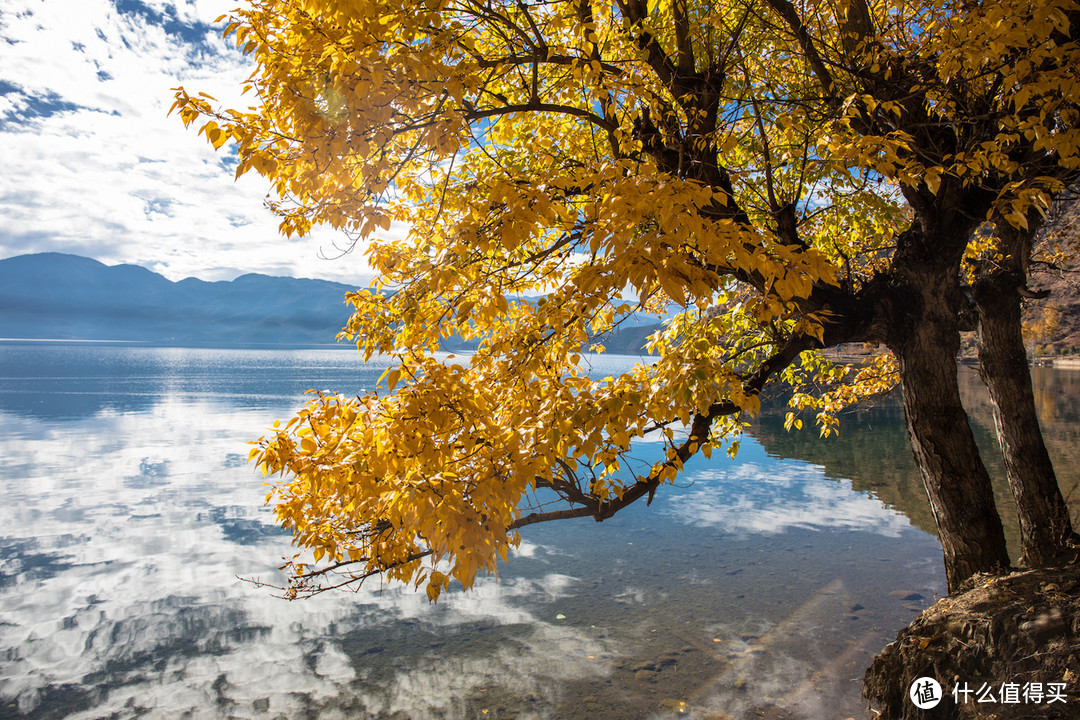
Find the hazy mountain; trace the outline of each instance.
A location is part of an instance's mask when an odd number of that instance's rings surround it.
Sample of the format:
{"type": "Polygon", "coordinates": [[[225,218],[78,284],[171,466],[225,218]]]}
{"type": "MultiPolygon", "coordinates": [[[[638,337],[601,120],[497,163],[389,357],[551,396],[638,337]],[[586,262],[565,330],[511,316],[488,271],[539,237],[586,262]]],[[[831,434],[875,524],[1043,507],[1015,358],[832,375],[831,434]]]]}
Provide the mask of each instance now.
{"type": "Polygon", "coordinates": [[[108,266],[86,257],[55,253],[41,253],[0,260],[0,337],[143,341],[170,344],[332,343],[350,314],[343,298],[354,287],[326,281],[248,274],[226,282],[206,282],[192,277],[175,283],[147,269],[131,265],[108,266]]]}
{"type": "MultiPolygon", "coordinates": [[[[317,344],[332,343],[351,313],[344,303],[346,293],[356,288],[328,281],[248,274],[231,281],[209,282],[190,277],[175,283],[145,268],[131,265],[108,266],[91,258],[59,253],[40,253],[0,260],[0,337],[13,338],[138,341],[174,345],[317,344]]],[[[658,318],[646,316],[626,322],[618,332],[599,338],[611,353],[639,354],[648,334],[659,328],[658,318]]],[[[465,350],[471,346],[451,338],[445,343],[446,349],[465,350]]]]}

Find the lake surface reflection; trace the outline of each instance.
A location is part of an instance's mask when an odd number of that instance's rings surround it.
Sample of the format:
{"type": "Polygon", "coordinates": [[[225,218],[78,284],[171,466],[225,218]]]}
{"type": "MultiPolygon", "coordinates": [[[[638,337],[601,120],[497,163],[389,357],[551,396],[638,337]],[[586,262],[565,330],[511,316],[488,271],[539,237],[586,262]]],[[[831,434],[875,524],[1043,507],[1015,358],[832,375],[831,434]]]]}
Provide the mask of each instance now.
{"type": "MultiPolygon", "coordinates": [[[[289,603],[236,578],[282,581],[276,568],[292,548],[262,504],[267,489],[246,461],[247,442],[261,435],[274,418],[291,415],[308,387],[354,393],[373,385],[384,368],[343,350],[190,350],[0,343],[0,639],[0,716],[15,718],[652,718],[844,717],[861,714],[860,682],[870,658],[945,587],[939,547],[931,535],[914,526],[880,479],[908,471],[883,466],[875,444],[859,446],[859,431],[847,426],[838,443],[846,475],[836,474],[836,460],[805,461],[792,447],[770,452],[748,438],[734,463],[721,455],[689,466],[683,487],[665,489],[650,507],[634,507],[601,525],[585,520],[526,528],[522,547],[496,577],[482,578],[473,592],[451,591],[434,606],[418,593],[373,582],[356,591],[289,603]]],[[[595,368],[606,375],[629,358],[602,358],[595,368]]],[[[761,427],[767,445],[782,440],[761,427]]]]}

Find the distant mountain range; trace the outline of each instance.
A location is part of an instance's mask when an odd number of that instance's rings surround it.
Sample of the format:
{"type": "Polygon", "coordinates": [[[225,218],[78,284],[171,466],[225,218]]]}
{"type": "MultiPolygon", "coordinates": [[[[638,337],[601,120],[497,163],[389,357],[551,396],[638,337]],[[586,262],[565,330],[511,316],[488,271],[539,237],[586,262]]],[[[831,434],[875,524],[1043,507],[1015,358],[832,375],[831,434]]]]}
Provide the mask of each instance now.
{"type": "Polygon", "coordinates": [[[59,253],[43,253],[0,259],[0,337],[139,341],[160,344],[257,344],[261,343],[316,344],[332,343],[350,314],[344,303],[345,293],[356,288],[333,282],[249,274],[224,282],[208,282],[190,277],[175,283],[145,268],[132,265],[107,266],[91,258],[59,253]]]}
{"type": "MultiPolygon", "coordinates": [[[[135,341],[163,345],[256,345],[260,344],[313,345],[333,343],[351,313],[344,303],[346,293],[357,289],[351,286],[328,281],[248,274],[231,281],[209,282],[190,277],[175,283],[145,268],[132,265],[108,266],[91,258],[59,253],[38,253],[0,260],[0,338],[135,341]]],[[[660,326],[647,319],[643,323],[600,339],[610,352],[639,354],[647,336],[660,326]]],[[[449,341],[446,349],[468,349],[467,343],[449,341]]]]}

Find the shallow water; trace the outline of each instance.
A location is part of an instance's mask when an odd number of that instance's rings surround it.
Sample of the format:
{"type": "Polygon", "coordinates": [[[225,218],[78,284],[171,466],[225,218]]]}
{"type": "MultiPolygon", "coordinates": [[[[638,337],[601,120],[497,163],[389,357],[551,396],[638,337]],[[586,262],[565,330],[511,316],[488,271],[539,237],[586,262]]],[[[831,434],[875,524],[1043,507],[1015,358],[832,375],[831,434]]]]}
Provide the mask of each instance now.
{"type": "MultiPolygon", "coordinates": [[[[422,594],[371,582],[360,590],[289,603],[237,577],[281,581],[277,566],[293,550],[262,504],[267,489],[245,460],[249,445],[276,418],[291,415],[309,386],[352,394],[374,385],[383,368],[344,350],[207,350],[0,343],[0,650],[0,716],[16,718],[540,718],[759,717],[844,717],[861,714],[860,681],[869,659],[945,587],[938,543],[910,522],[907,508],[869,474],[883,462],[858,449],[858,430],[844,431],[830,459],[805,462],[798,448],[780,447],[771,454],[747,437],[735,462],[721,455],[691,464],[679,488],[665,488],[650,507],[634,507],[600,525],[584,520],[529,527],[512,562],[468,592],[454,591],[432,606],[422,594]],[[838,457],[849,457],[846,477],[835,472],[838,457]]],[[[606,374],[630,359],[605,357],[596,368],[606,374]]]]}

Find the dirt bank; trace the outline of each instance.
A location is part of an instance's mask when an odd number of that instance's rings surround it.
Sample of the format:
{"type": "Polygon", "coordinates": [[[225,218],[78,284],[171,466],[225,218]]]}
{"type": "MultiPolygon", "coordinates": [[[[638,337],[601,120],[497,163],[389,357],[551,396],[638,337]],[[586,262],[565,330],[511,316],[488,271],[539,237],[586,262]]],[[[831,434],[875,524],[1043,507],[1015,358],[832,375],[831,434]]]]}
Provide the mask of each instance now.
{"type": "Polygon", "coordinates": [[[878,656],[866,674],[864,691],[876,716],[896,720],[971,718],[1005,720],[1025,718],[1080,718],[1080,562],[1075,555],[1052,567],[1019,571],[999,576],[975,576],[958,592],[928,608],[878,656]],[[940,682],[942,701],[932,709],[919,709],[908,696],[913,681],[926,676],[940,682]]]}

